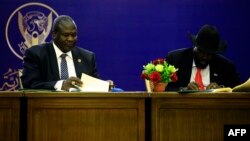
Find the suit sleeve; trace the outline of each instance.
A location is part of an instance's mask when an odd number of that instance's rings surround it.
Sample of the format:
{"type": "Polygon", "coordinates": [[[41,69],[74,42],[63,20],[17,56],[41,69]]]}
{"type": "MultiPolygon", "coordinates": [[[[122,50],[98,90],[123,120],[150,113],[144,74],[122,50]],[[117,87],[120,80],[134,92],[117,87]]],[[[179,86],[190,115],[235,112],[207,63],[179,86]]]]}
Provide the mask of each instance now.
{"type": "Polygon", "coordinates": [[[92,68],[91,69],[92,71],[90,75],[97,78],[100,78],[99,74],[97,70],[97,66],[95,54],[93,53],[91,56],[91,60],[92,68]]]}
{"type": "Polygon", "coordinates": [[[47,82],[43,79],[46,79],[42,76],[42,72],[43,70],[41,66],[43,66],[43,63],[48,63],[43,61],[42,60],[40,56],[39,57],[40,50],[37,51],[28,49],[25,51],[23,66],[23,75],[21,76],[22,84],[23,82],[23,87],[29,89],[47,89],[54,90],[54,86],[56,82],[57,81],[51,81],[47,82]]]}

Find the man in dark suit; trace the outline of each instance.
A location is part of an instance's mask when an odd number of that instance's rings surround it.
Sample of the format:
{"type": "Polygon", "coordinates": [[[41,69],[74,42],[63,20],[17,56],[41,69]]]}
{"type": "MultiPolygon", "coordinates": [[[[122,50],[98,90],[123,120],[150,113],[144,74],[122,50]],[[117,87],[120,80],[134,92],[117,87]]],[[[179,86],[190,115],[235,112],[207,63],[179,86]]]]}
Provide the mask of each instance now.
{"type": "Polygon", "coordinates": [[[80,79],[82,73],[90,75],[99,79],[99,75],[97,71],[95,56],[93,52],[87,50],[76,46],[77,38],[77,27],[75,23],[71,17],[63,15],[56,18],[53,23],[52,28],[52,35],[53,41],[49,43],[46,43],[34,46],[30,48],[25,51],[23,67],[23,75],[21,76],[22,82],[24,88],[39,89],[61,90],[65,90],[67,91],[71,88],[83,85],[80,79]]]}
{"type": "Polygon", "coordinates": [[[227,46],[225,41],[221,41],[219,34],[215,26],[208,25],[204,25],[198,32],[197,36],[190,35],[193,42],[194,46],[193,48],[187,48],[179,49],[169,52],[166,58],[169,64],[173,65],[178,69],[177,74],[178,78],[177,82],[173,82],[168,84],[167,90],[177,90],[180,88],[185,88],[191,90],[198,90],[213,89],[221,87],[233,87],[239,84],[240,82],[239,76],[237,72],[236,67],[230,60],[219,54],[225,51],[227,46]]]}

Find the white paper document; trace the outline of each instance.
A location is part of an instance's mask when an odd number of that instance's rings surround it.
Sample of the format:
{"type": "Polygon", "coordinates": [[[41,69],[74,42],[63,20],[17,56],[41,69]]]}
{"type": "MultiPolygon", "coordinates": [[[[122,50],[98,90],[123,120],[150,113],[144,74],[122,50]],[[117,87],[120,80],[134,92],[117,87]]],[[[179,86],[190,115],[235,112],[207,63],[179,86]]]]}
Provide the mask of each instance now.
{"type": "Polygon", "coordinates": [[[109,90],[109,83],[110,82],[99,79],[93,77],[86,74],[82,73],[81,80],[83,82],[83,86],[78,88],[83,92],[108,92],[109,90]]]}

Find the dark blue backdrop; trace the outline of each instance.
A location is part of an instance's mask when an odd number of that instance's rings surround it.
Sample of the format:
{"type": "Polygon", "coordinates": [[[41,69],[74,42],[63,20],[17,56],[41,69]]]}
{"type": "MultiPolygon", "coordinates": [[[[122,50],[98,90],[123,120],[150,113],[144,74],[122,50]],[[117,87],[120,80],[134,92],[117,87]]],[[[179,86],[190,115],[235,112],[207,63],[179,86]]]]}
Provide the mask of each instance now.
{"type": "MultiPolygon", "coordinates": [[[[35,0],[51,7],[59,14],[66,14],[72,16],[75,20],[78,26],[79,32],[79,37],[78,46],[94,51],[97,56],[98,69],[102,79],[110,79],[114,80],[117,86],[127,91],[145,91],[144,81],[140,79],[140,74],[142,70],[142,66],[153,59],[166,56],[167,52],[174,49],[186,47],[193,47],[188,37],[189,32],[196,34],[203,24],[211,24],[216,25],[220,32],[223,39],[227,40],[228,44],[228,50],[225,55],[236,63],[241,76],[242,82],[248,79],[250,75],[249,55],[249,51],[250,15],[250,0],[212,0],[208,1],[198,0],[108,0],[86,0],[82,1],[76,0],[62,0],[58,1],[44,0],[35,0]]],[[[6,23],[12,12],[22,5],[33,1],[31,0],[24,0],[20,1],[10,0],[1,0],[0,5],[1,12],[0,31],[0,40],[1,44],[0,49],[0,89],[5,90],[10,90],[7,84],[10,84],[13,78],[7,78],[6,74],[10,69],[14,72],[21,67],[22,60],[16,57],[11,51],[6,42],[5,31],[6,23]]],[[[17,32],[17,36],[21,36],[18,29],[9,29],[13,32],[17,32]]],[[[50,41],[50,37],[45,41],[50,41]]]]}

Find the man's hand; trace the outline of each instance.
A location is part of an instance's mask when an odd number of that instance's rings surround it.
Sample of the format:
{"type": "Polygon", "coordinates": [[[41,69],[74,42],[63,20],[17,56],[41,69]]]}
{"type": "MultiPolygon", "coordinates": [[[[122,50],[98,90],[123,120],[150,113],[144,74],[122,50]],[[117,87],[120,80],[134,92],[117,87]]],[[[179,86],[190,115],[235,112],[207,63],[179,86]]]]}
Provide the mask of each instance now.
{"type": "Polygon", "coordinates": [[[207,90],[212,89],[220,88],[220,87],[217,83],[213,82],[209,84],[206,88],[207,90]]]}
{"type": "Polygon", "coordinates": [[[109,82],[109,91],[111,91],[115,86],[114,82],[111,80],[105,80],[109,82]]]}
{"type": "Polygon", "coordinates": [[[62,86],[62,90],[70,91],[68,90],[71,88],[75,88],[80,87],[84,84],[83,83],[79,78],[75,77],[71,77],[67,79],[63,82],[62,86]]]}
{"type": "Polygon", "coordinates": [[[190,90],[199,90],[199,84],[193,81],[194,82],[190,82],[187,86],[187,89],[190,90]]]}

